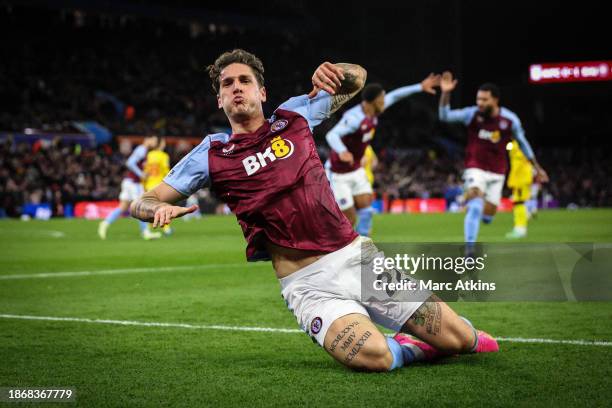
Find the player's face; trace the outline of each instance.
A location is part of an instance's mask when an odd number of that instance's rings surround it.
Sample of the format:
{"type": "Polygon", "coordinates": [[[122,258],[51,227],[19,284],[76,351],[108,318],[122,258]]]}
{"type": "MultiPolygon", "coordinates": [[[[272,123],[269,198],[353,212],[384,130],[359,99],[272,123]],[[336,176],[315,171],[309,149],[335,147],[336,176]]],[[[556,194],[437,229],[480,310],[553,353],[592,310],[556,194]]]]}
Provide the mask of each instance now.
{"type": "Polygon", "coordinates": [[[385,106],[385,92],[383,91],[380,95],[375,98],[372,102],[374,109],[376,115],[377,115],[381,114],[384,110],[385,106]]]}
{"type": "Polygon", "coordinates": [[[486,116],[491,116],[494,110],[498,105],[498,99],[492,96],[491,92],[487,91],[479,90],[477,93],[476,104],[477,102],[478,111],[482,114],[486,116]]]}
{"type": "Polygon", "coordinates": [[[218,107],[223,109],[227,116],[233,121],[238,122],[249,119],[259,115],[263,115],[262,104],[266,99],[266,92],[264,87],[260,87],[251,68],[247,65],[239,63],[233,63],[224,68],[221,72],[219,80],[218,107]]]}
{"type": "Polygon", "coordinates": [[[150,136],[145,138],[143,143],[148,149],[152,149],[156,147],[158,144],[158,138],[155,136],[150,136]]]}

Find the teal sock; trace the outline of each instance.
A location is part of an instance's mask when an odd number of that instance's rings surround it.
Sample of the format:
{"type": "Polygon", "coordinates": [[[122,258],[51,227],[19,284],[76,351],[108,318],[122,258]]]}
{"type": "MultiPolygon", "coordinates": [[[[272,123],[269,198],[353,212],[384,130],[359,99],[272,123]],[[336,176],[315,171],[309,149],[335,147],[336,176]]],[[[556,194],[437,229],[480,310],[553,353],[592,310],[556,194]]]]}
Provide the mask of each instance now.
{"type": "Polygon", "coordinates": [[[393,362],[389,370],[390,371],[404,366],[404,354],[401,346],[396,340],[391,337],[386,337],[387,342],[390,350],[393,357],[393,362]]]}
{"type": "Polygon", "coordinates": [[[359,218],[358,223],[356,227],[356,232],[363,236],[369,236],[372,226],[372,222],[374,210],[371,206],[369,207],[360,209],[357,212],[359,218]]]}
{"type": "Polygon", "coordinates": [[[484,200],[479,197],[469,200],[467,204],[467,208],[464,221],[464,234],[465,242],[469,243],[473,243],[477,240],[480,223],[482,216],[484,205],[484,200]]]}
{"type": "Polygon", "coordinates": [[[105,220],[108,224],[112,224],[113,223],[120,217],[122,213],[121,208],[117,207],[119,208],[114,209],[111,213],[109,213],[105,220]]]}

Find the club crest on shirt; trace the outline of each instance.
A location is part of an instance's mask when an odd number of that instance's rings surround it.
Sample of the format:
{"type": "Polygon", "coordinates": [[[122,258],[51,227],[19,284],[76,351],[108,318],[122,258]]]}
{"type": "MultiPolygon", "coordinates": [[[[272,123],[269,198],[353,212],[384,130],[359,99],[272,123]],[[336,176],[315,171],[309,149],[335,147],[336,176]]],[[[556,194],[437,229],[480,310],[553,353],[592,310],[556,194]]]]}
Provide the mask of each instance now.
{"type": "Polygon", "coordinates": [[[508,122],[505,120],[501,120],[500,123],[500,127],[503,131],[504,130],[508,128],[508,122]]]}
{"type": "Polygon", "coordinates": [[[271,130],[271,132],[275,132],[279,131],[283,129],[287,126],[288,122],[288,121],[284,119],[281,119],[274,122],[273,122],[270,128],[271,130]]]}
{"type": "Polygon", "coordinates": [[[235,144],[230,145],[232,146],[222,148],[222,152],[224,155],[228,155],[232,153],[235,147],[235,144]]]}

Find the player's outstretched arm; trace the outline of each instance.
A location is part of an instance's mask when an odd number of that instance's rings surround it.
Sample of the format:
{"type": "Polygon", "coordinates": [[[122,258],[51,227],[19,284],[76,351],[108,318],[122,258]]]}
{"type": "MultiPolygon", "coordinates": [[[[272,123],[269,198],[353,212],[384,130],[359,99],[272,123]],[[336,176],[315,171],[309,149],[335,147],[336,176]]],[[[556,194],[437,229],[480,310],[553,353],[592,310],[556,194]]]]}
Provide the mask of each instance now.
{"type": "Polygon", "coordinates": [[[385,109],[386,109],[397,102],[416,93],[423,92],[435,95],[436,94],[435,87],[440,85],[440,75],[432,73],[430,73],[424,80],[418,83],[398,88],[390,92],[385,95],[385,109]]]}
{"type": "Polygon", "coordinates": [[[549,180],[548,174],[542,167],[539,163],[536,158],[533,150],[525,135],[525,132],[522,126],[521,122],[516,115],[512,115],[512,127],[513,135],[514,139],[519,143],[519,147],[527,159],[531,162],[534,167],[536,171],[536,177],[538,182],[543,183],[547,183],[549,180]]]}
{"type": "Polygon", "coordinates": [[[195,205],[187,207],[174,206],[173,203],[187,198],[163,181],[153,189],[145,193],[131,204],[130,211],[131,216],[146,222],[152,222],[154,228],[163,226],[169,224],[171,220],[193,212],[197,210],[199,206],[195,205]]]}
{"type": "Polygon", "coordinates": [[[333,63],[325,62],[317,68],[312,78],[313,89],[308,96],[313,99],[321,89],[332,95],[329,113],[333,113],[337,110],[345,103],[361,91],[365,83],[367,76],[367,72],[364,68],[357,64],[343,63],[331,64],[333,63]]]}

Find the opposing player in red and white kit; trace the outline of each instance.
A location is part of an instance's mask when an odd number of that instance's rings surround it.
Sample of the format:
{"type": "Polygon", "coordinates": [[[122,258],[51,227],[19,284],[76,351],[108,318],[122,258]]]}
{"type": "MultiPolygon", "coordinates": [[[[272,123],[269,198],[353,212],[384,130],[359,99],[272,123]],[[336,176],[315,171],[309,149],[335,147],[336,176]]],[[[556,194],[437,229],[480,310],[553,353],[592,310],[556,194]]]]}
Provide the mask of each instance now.
{"type": "Polygon", "coordinates": [[[484,223],[491,223],[500,201],[508,164],[506,145],[515,138],[522,152],[533,165],[539,180],[545,183],[548,179],[547,174],[538,163],[517,115],[508,109],[499,105],[500,91],[496,84],[488,83],[479,86],[476,98],[476,105],[456,110],[450,110],[450,95],[458,83],[451,72],[445,71],[442,76],[440,83],[442,93],[439,104],[439,117],[442,121],[463,123],[467,128],[468,139],[466,148],[464,180],[466,192],[466,212],[464,224],[464,237],[466,244],[466,254],[471,256],[478,234],[481,219],[484,223]]]}
{"type": "Polygon", "coordinates": [[[489,336],[476,330],[452,311],[447,305],[426,293],[422,300],[402,303],[367,302],[361,301],[361,252],[377,250],[370,239],[358,236],[336,204],[313,140],[312,129],[360,91],[366,79],[366,71],[358,65],[322,63],[311,77],[314,87],[310,94],[291,98],[278,107],[271,118],[265,119],[261,105],[266,99],[262,63],[257,57],[243,50],[234,50],[223,54],[208,68],[220,109],[224,109],[231,126],[232,134],[212,134],[180,161],[160,185],[144,195],[131,206],[132,215],[160,226],[195,210],[195,206],[187,208],[171,205],[207,185],[229,206],[237,218],[247,242],[248,261],[271,260],[282,289],[282,295],[304,331],[314,338],[331,355],[346,366],[357,369],[385,371],[444,353],[464,353],[497,350],[497,343],[489,336]],[[392,338],[382,335],[373,322],[378,322],[389,328],[418,336],[421,342],[401,333],[392,338]]]}
{"type": "Polygon", "coordinates": [[[331,148],[328,166],[329,170],[328,174],[334,195],[340,208],[354,226],[357,220],[356,230],[360,235],[368,236],[372,226],[373,210],[371,206],[373,195],[372,186],[361,163],[362,158],[366,149],[370,144],[374,136],[379,116],[393,104],[418,92],[424,92],[435,94],[434,86],[439,85],[440,76],[431,74],[421,82],[413,85],[398,88],[386,94],[381,84],[369,84],[362,90],[362,102],[346,111],[340,120],[326,135],[326,139],[331,148]]]}

